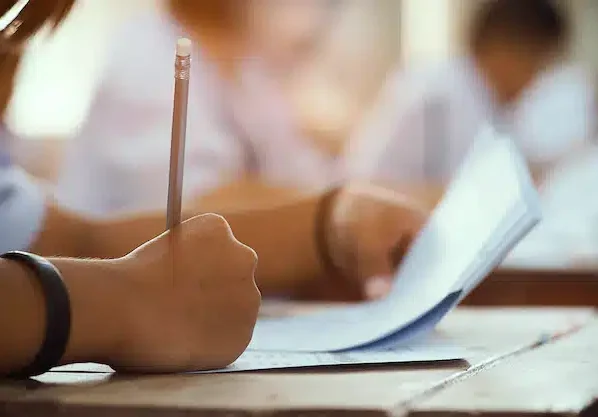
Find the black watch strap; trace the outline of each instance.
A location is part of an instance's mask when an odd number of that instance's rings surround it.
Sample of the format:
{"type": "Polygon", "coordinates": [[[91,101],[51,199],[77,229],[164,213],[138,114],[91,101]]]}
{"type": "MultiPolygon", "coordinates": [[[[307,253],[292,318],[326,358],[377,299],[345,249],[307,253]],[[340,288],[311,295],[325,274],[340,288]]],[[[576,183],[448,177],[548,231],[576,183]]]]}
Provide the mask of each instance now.
{"type": "Polygon", "coordinates": [[[43,257],[23,252],[16,251],[3,254],[1,258],[18,262],[25,266],[33,272],[41,287],[45,298],[46,322],[44,338],[41,347],[31,363],[24,368],[8,375],[11,378],[27,378],[39,375],[58,365],[66,350],[70,334],[71,324],[71,309],[69,295],[60,273],[56,267],[43,257]]]}

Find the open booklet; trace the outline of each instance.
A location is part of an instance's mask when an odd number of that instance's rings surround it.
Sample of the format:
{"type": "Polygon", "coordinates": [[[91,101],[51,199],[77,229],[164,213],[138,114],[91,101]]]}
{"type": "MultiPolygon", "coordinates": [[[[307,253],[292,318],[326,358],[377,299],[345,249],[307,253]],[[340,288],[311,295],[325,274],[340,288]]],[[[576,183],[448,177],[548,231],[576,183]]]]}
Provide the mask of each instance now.
{"type": "Polygon", "coordinates": [[[379,301],[332,308],[300,316],[279,318],[265,318],[258,321],[248,351],[329,352],[384,350],[405,343],[432,330],[442,318],[478,285],[496,267],[500,264],[507,254],[541,219],[540,201],[523,158],[511,139],[500,136],[489,127],[478,137],[446,192],[444,197],[415,241],[396,274],[394,286],[389,296],[379,301]]]}

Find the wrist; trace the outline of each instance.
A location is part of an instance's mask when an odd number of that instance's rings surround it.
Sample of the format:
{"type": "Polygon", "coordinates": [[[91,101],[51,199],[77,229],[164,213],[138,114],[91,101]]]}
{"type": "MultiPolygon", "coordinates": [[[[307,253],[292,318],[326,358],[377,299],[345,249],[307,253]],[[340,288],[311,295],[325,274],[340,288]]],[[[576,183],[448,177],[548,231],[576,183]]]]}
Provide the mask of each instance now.
{"type": "Polygon", "coordinates": [[[25,265],[12,261],[0,259],[0,293],[9,295],[0,302],[0,332],[3,336],[0,346],[0,375],[5,375],[23,368],[31,363],[43,341],[45,316],[43,295],[31,272],[25,265]]]}
{"type": "Polygon", "coordinates": [[[60,271],[70,294],[72,319],[71,332],[66,352],[61,363],[90,362],[109,363],[111,358],[115,356],[124,342],[127,334],[130,321],[130,315],[128,302],[131,297],[132,289],[127,264],[122,260],[72,260],[51,260],[60,271]]]}
{"type": "Polygon", "coordinates": [[[339,279],[343,280],[346,273],[341,266],[341,262],[339,261],[335,243],[338,239],[333,223],[334,210],[339,196],[343,189],[339,187],[332,189],[323,195],[319,202],[315,222],[315,238],[318,257],[323,271],[326,276],[335,279],[339,279]]]}

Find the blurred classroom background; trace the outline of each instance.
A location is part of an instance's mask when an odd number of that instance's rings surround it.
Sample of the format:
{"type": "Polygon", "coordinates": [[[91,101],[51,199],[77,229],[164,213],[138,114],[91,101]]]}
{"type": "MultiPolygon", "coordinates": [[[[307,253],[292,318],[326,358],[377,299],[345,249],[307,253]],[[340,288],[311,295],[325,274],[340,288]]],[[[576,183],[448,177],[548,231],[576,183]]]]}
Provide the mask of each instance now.
{"type": "MultiPolygon", "coordinates": [[[[398,63],[406,67],[417,64],[439,62],[463,51],[465,31],[477,0],[340,0],[342,11],[334,21],[331,29],[321,41],[320,51],[305,69],[305,80],[297,79],[313,96],[304,99],[313,107],[312,113],[318,113],[318,100],[322,90],[356,109],[348,124],[354,124],[367,109],[383,83],[386,75],[398,63]]],[[[110,32],[129,16],[144,8],[153,8],[159,0],[98,1],[92,0],[79,0],[69,18],[51,38],[43,32],[30,48],[23,60],[10,106],[5,115],[6,122],[25,139],[36,144],[23,143],[22,162],[33,173],[50,178],[54,175],[60,156],[61,141],[69,139],[82,122],[104,61],[110,32]],[[40,100],[39,91],[45,92],[40,100]]],[[[571,50],[571,60],[582,64],[595,74],[598,73],[598,25],[598,3],[591,0],[561,0],[562,6],[570,13],[574,30],[574,37],[571,50]]],[[[316,124],[317,115],[305,121],[316,124]]],[[[344,126],[338,130],[347,132],[352,126],[344,126]]],[[[320,103],[325,107],[326,102],[323,98],[320,103]]]]}
{"type": "MultiPolygon", "coordinates": [[[[475,0],[339,0],[337,13],[319,37],[314,53],[288,76],[289,87],[285,92],[302,130],[332,148],[341,147],[373,106],[390,73],[399,69],[413,68],[447,61],[465,51],[465,37],[473,11],[480,3],[475,0]]],[[[52,184],[62,164],[64,152],[86,119],[108,57],[110,33],[142,9],[155,7],[159,0],[81,0],[76,3],[71,15],[51,37],[43,32],[29,47],[21,62],[12,97],[4,117],[5,122],[18,137],[16,152],[19,162],[33,174],[52,184]]],[[[588,161],[576,158],[563,164],[566,172],[556,181],[550,207],[557,226],[536,238],[511,261],[516,265],[547,262],[556,265],[570,264],[572,254],[563,255],[562,246],[553,246],[564,229],[584,236],[571,243],[581,255],[574,260],[581,263],[598,261],[598,203],[592,195],[598,176],[598,157],[588,161]]],[[[573,29],[573,41],[567,61],[589,74],[594,86],[598,80],[598,2],[591,0],[561,0],[560,5],[570,15],[573,29]]],[[[295,27],[296,19],[288,16],[274,27],[285,40],[285,30],[302,30],[295,27]]],[[[569,90],[580,87],[569,85],[569,78],[565,77],[560,82],[564,97],[569,97],[569,90]]],[[[548,117],[537,122],[548,125],[554,120],[548,117]]]]}
{"type": "MultiPolygon", "coordinates": [[[[146,8],[154,8],[159,0],[129,0],[125,2],[115,1],[80,0],[76,3],[72,14],[51,37],[41,34],[27,52],[23,60],[11,104],[4,117],[9,126],[26,140],[19,152],[22,163],[32,172],[45,178],[53,178],[59,165],[62,149],[83,122],[106,57],[110,35],[126,19],[146,8]]],[[[302,71],[304,75],[297,78],[298,89],[309,91],[311,96],[296,97],[298,102],[308,101],[310,106],[317,107],[322,90],[334,98],[321,99],[324,107],[326,99],[347,102],[342,104],[359,108],[358,113],[363,112],[374,98],[382,84],[386,73],[399,58],[401,47],[400,34],[401,4],[395,0],[376,0],[369,2],[357,0],[341,0],[341,11],[335,19],[329,32],[321,38],[318,52],[302,71]]],[[[318,113],[315,108],[305,119],[316,119],[318,113]]],[[[339,130],[349,131],[349,126],[339,126],[339,130]]],[[[308,121],[316,124],[317,120],[308,121]]]]}

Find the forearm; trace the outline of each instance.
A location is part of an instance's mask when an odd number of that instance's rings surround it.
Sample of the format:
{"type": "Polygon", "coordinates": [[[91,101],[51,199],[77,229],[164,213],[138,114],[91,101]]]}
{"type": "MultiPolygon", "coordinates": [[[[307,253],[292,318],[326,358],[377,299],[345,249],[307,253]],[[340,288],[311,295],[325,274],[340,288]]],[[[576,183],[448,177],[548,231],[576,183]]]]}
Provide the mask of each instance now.
{"type": "Polygon", "coordinates": [[[291,294],[305,285],[323,276],[319,258],[315,245],[314,232],[316,213],[319,196],[301,197],[288,203],[271,207],[266,209],[246,210],[226,213],[222,213],[230,225],[237,239],[251,247],[255,250],[259,258],[256,278],[261,291],[266,295],[281,294],[291,294]]]}
{"type": "Polygon", "coordinates": [[[15,262],[0,260],[0,376],[27,365],[31,361],[42,342],[44,321],[44,308],[43,299],[38,288],[25,269],[21,267],[15,262]]]}
{"type": "Polygon", "coordinates": [[[108,259],[122,257],[142,244],[158,235],[165,230],[166,220],[164,214],[157,212],[124,217],[118,219],[102,220],[96,220],[78,215],[70,212],[50,203],[47,208],[43,227],[29,251],[45,256],[63,256],[77,258],[91,258],[108,259]]]}
{"type": "MultiPolygon", "coordinates": [[[[275,204],[266,204],[251,208],[246,206],[236,209],[216,210],[214,206],[209,207],[200,205],[184,214],[185,218],[208,212],[215,212],[222,215],[229,223],[237,239],[251,247],[257,252],[259,259],[256,278],[262,292],[266,295],[281,293],[291,294],[296,288],[322,275],[315,247],[314,232],[315,213],[320,196],[310,196],[291,198],[291,191],[284,196],[279,194],[281,203],[275,204]]],[[[88,240],[88,253],[84,256],[105,257],[119,257],[126,254],[144,242],[157,236],[165,230],[165,216],[161,214],[148,215],[98,222],[91,227],[88,240]]]]}
{"type": "Polygon", "coordinates": [[[230,183],[216,189],[198,198],[194,203],[194,207],[199,207],[203,212],[208,211],[216,213],[227,212],[265,207],[278,206],[295,200],[300,196],[306,194],[301,189],[270,185],[256,179],[252,179],[248,178],[230,183]]]}
{"type": "Polygon", "coordinates": [[[432,210],[441,200],[446,190],[445,186],[437,184],[421,183],[399,184],[395,182],[386,182],[376,181],[376,185],[395,191],[400,194],[408,196],[416,201],[427,209],[432,210]]]}
{"type": "Polygon", "coordinates": [[[424,206],[427,210],[433,210],[443,197],[446,190],[445,184],[425,182],[413,182],[409,183],[405,182],[389,181],[384,181],[374,180],[373,183],[378,186],[395,191],[399,194],[410,197],[419,204],[424,206]]]}
{"type": "Polygon", "coordinates": [[[423,185],[417,184],[413,185],[407,185],[395,187],[393,189],[402,194],[408,195],[426,207],[431,210],[439,203],[443,196],[445,191],[445,187],[439,185],[421,184],[423,185]]]}
{"type": "MultiPolygon", "coordinates": [[[[284,204],[273,205],[267,208],[260,208],[219,211],[230,224],[234,234],[240,241],[250,246],[258,253],[259,265],[256,278],[264,294],[291,293],[298,287],[315,279],[322,275],[314,241],[314,225],[318,196],[297,198],[284,204]]],[[[46,225],[32,251],[45,256],[57,255],[90,258],[117,258],[125,255],[143,243],[157,236],[165,230],[165,215],[156,213],[111,220],[93,221],[79,218],[53,207],[47,218],[46,225]]],[[[184,214],[185,219],[197,214],[198,210],[184,214]]]]}
{"type": "MultiPolygon", "coordinates": [[[[112,355],[116,352],[124,334],[124,329],[127,324],[126,313],[127,303],[126,294],[130,292],[126,285],[127,281],[120,276],[122,269],[114,267],[120,261],[100,261],[57,259],[50,259],[62,274],[70,296],[72,320],[70,336],[66,352],[62,360],[63,364],[86,361],[109,363],[112,355]]],[[[0,260],[0,375],[19,369],[31,362],[41,345],[45,329],[45,299],[38,282],[30,270],[16,262],[0,260]]]]}

